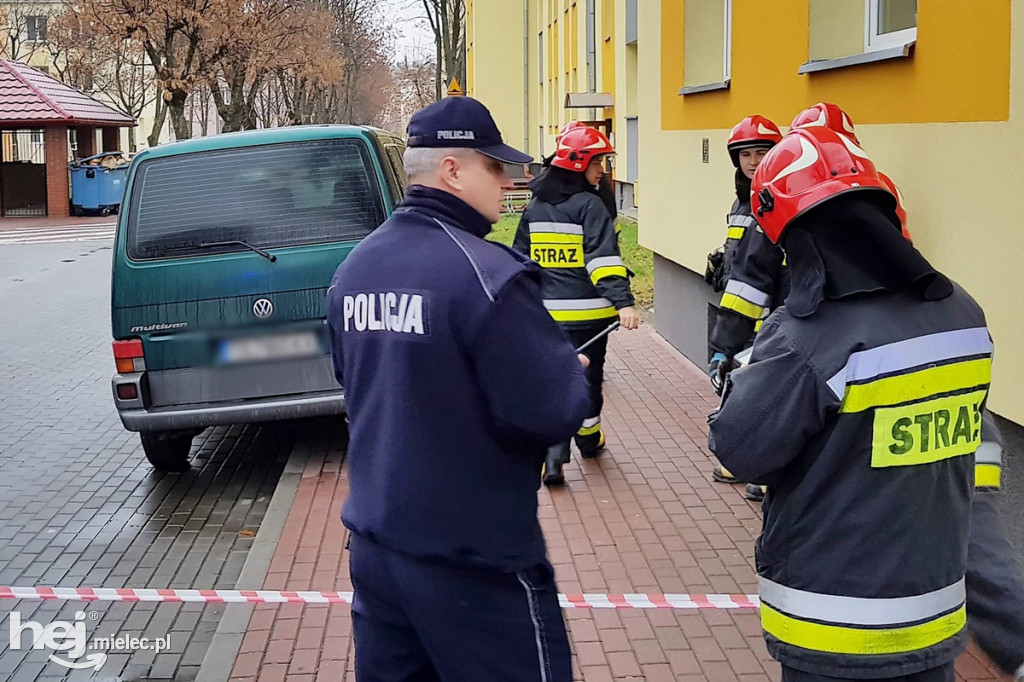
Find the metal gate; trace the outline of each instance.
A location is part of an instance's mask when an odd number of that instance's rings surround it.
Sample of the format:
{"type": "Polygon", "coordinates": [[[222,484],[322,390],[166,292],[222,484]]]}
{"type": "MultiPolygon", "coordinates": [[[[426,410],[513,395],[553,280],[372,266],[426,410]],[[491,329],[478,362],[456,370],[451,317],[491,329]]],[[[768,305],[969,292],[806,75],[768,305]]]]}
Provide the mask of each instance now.
{"type": "Polygon", "coordinates": [[[45,132],[40,130],[12,130],[0,131],[0,150],[2,150],[2,163],[0,163],[0,216],[47,216],[47,193],[45,153],[45,132]]]}

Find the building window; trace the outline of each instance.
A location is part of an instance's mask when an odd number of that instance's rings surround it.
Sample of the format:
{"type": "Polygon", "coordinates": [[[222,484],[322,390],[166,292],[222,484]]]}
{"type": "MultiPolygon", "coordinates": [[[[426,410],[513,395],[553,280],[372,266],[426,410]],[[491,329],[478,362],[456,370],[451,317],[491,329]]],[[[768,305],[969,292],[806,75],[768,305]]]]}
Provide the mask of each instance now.
{"type": "Polygon", "coordinates": [[[684,87],[694,87],[729,82],[731,67],[731,44],[732,0],[706,0],[702,2],[689,2],[684,5],[684,87]]]}
{"type": "Polygon", "coordinates": [[[638,39],[638,23],[637,0],[626,0],[625,42],[628,45],[633,45],[637,43],[638,39]]]}
{"type": "Polygon", "coordinates": [[[542,31],[538,36],[538,61],[539,81],[542,86],[545,82],[545,47],[544,34],[542,31]]]}
{"type": "Polygon", "coordinates": [[[809,62],[835,60],[899,48],[915,41],[917,32],[917,0],[810,0],[809,33],[809,62]]]}
{"type": "Polygon", "coordinates": [[[866,0],[866,11],[865,52],[892,47],[902,46],[917,39],[917,0],[866,0]]]}
{"type": "Polygon", "coordinates": [[[636,117],[626,118],[627,158],[626,181],[632,183],[638,179],[639,172],[639,166],[638,162],[639,158],[639,135],[638,120],[636,117]]]}
{"type": "Polygon", "coordinates": [[[47,17],[43,16],[29,16],[27,19],[27,40],[30,42],[44,42],[47,37],[47,17]]]}

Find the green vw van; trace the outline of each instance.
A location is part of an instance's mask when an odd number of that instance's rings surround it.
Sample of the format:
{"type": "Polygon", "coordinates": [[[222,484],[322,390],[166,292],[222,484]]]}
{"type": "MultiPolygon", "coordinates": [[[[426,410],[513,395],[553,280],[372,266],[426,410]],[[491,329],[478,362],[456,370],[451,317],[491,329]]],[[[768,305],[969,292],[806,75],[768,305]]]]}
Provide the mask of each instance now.
{"type": "Polygon", "coordinates": [[[345,398],[333,375],[326,325],[326,293],[334,270],[359,241],[384,221],[404,194],[403,140],[385,131],[365,127],[332,125],[291,127],[221,135],[173,143],[141,152],[130,167],[116,235],[112,271],[112,336],[116,371],[112,383],[115,405],[125,429],[138,432],[148,461],[159,471],[187,470],[192,439],[209,426],[267,421],[343,413],[345,398]]]}

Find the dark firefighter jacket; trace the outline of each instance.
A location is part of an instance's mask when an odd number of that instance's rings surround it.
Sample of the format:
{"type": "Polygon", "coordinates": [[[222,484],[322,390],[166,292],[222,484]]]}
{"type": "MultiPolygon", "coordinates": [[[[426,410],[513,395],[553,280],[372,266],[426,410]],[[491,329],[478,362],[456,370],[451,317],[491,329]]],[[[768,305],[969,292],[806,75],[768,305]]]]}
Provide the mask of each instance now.
{"type": "MultiPolygon", "coordinates": [[[[601,198],[581,186],[577,188],[569,186],[551,193],[535,190],[535,195],[524,211],[513,244],[514,250],[528,256],[544,268],[542,291],[545,306],[556,321],[566,327],[576,328],[605,326],[617,317],[619,309],[635,305],[628,279],[628,272],[621,258],[613,221],[601,198]]],[[[541,181],[551,174],[560,175],[570,172],[552,167],[537,179],[541,181]]]]}
{"type": "Polygon", "coordinates": [[[742,480],[767,486],[762,533],[756,545],[762,624],[770,653],[785,665],[814,674],[837,677],[895,677],[913,674],[951,662],[966,645],[967,560],[976,459],[990,377],[993,346],[981,309],[967,293],[932,268],[901,236],[878,206],[851,193],[809,211],[784,237],[794,288],[785,305],[769,317],[754,344],[750,364],[729,375],[720,409],[710,419],[709,445],[724,466],[742,480]]]}

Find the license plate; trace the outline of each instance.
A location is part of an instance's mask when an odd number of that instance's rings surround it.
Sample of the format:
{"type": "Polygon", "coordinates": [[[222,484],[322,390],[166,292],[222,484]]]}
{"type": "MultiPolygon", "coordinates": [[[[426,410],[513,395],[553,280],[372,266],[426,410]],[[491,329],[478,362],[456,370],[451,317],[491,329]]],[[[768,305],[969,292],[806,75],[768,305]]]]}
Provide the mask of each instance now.
{"type": "Polygon", "coordinates": [[[230,364],[246,362],[256,362],[307,357],[320,354],[321,350],[318,336],[312,332],[295,332],[292,333],[226,340],[221,345],[220,358],[222,362],[230,364]]]}

